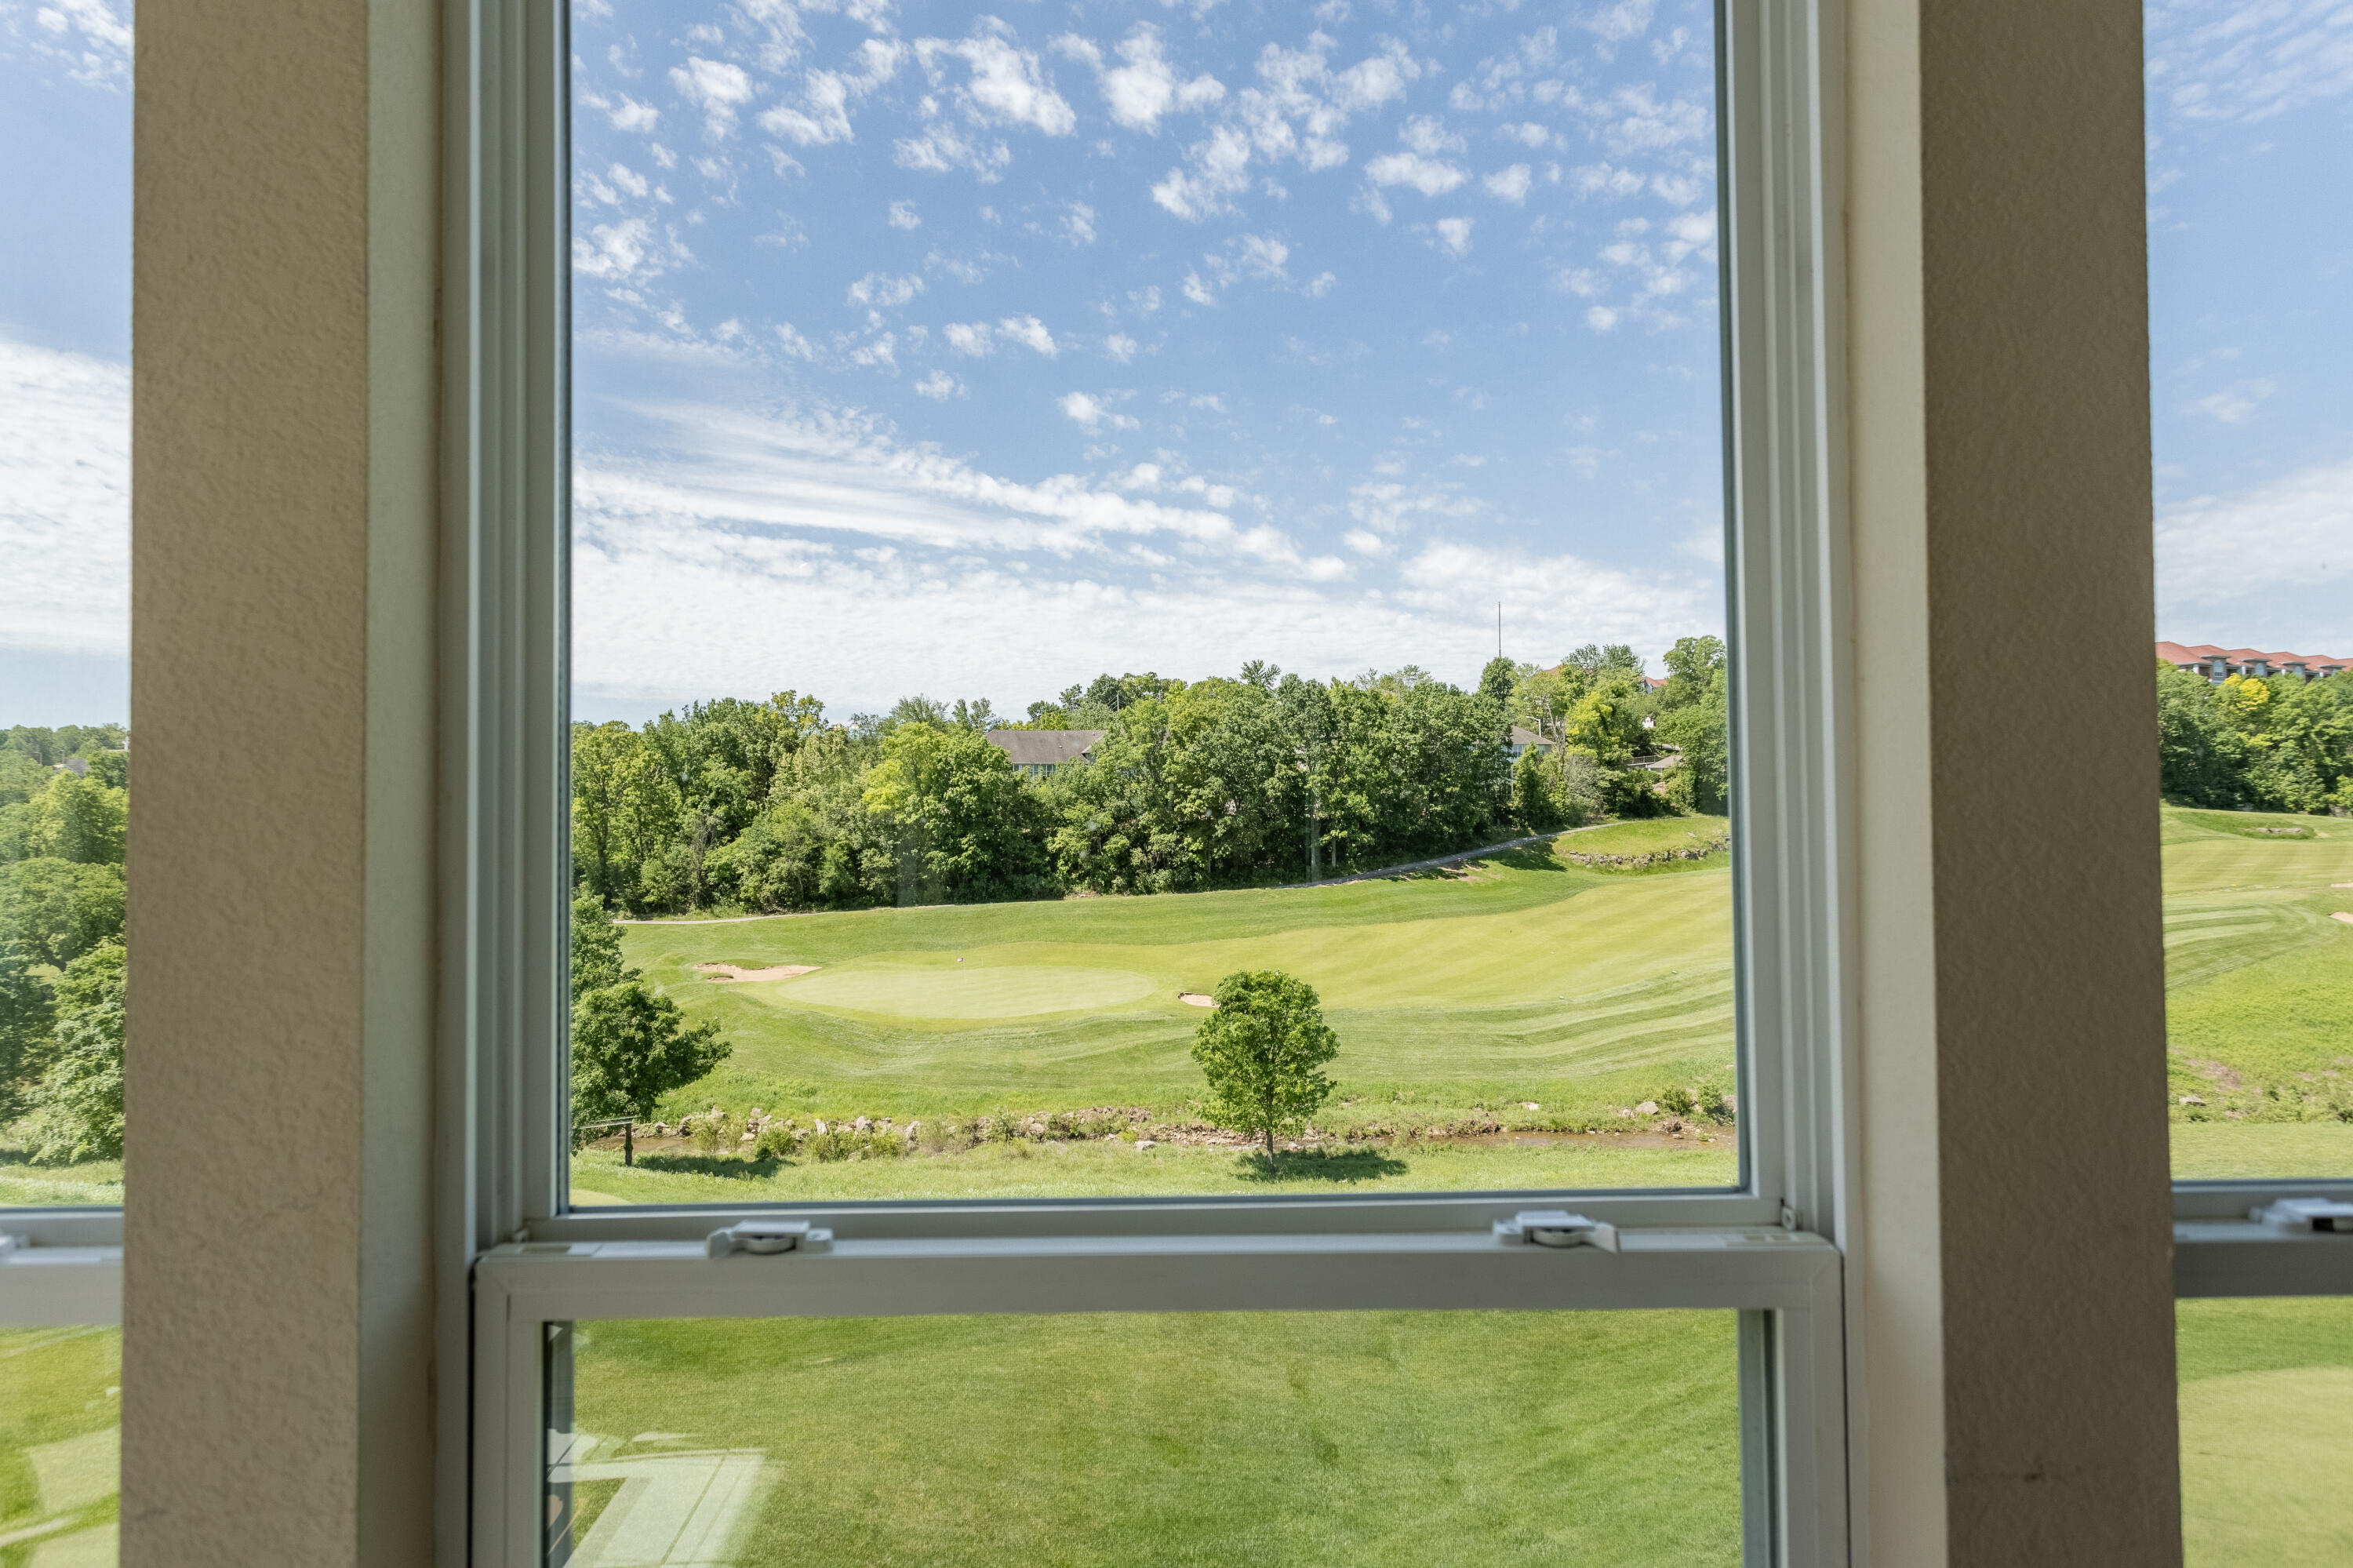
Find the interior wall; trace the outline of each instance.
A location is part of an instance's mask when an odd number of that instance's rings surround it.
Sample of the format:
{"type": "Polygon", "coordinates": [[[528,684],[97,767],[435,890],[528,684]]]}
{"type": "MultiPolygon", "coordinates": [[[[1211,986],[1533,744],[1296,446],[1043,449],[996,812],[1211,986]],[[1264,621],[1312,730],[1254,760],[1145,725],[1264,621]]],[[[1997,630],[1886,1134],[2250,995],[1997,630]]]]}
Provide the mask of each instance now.
{"type": "Polygon", "coordinates": [[[428,1561],[432,943],[435,415],[436,7],[306,0],[188,0],[142,10],[137,41],[133,274],[133,717],[142,776],[130,852],[132,986],[127,1041],[122,1563],[316,1565],[428,1561]]]}
{"type": "Polygon", "coordinates": [[[1857,0],[1850,6],[1850,327],[1862,875],[1866,1519],[1873,1563],[2161,1564],[2179,1562],[2151,630],[2153,603],[2139,0],[1857,0]],[[2032,696],[2056,678],[2066,683],[2064,705],[2032,696]]]}

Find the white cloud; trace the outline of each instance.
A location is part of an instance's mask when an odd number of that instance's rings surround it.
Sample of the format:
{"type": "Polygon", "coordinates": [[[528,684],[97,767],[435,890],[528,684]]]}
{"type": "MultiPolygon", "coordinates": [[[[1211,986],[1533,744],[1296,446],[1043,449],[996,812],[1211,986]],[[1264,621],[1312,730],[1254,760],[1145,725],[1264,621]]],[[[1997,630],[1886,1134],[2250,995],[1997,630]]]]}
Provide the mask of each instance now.
{"type": "Polygon", "coordinates": [[[1619,0],[1618,4],[1599,7],[1578,17],[1577,25],[1592,32],[1607,42],[1616,43],[1638,36],[1649,27],[1657,0],[1619,0]]]}
{"type": "Polygon", "coordinates": [[[1532,179],[1530,165],[1524,164],[1515,164],[1505,169],[1485,176],[1482,182],[1484,187],[1491,196],[1515,204],[1523,203],[1531,186],[1532,179]]]}
{"type": "Polygon", "coordinates": [[[916,210],[916,204],[911,201],[899,200],[890,203],[888,221],[891,227],[903,230],[913,230],[921,227],[922,220],[916,210]]]}
{"type": "Polygon", "coordinates": [[[2353,16],[2340,0],[2275,0],[2220,5],[2210,0],[2152,0],[2145,8],[2147,90],[2158,124],[2168,113],[2186,122],[2218,124],[2253,122],[2353,91],[2353,16]]]}
{"type": "Polygon", "coordinates": [[[1086,393],[1074,391],[1059,399],[1059,406],[1066,417],[1091,434],[1106,426],[1115,429],[1132,429],[1139,428],[1139,421],[1130,417],[1120,415],[1107,407],[1103,400],[1086,393]]]}
{"type": "Polygon", "coordinates": [[[889,308],[904,304],[924,290],[921,276],[913,275],[894,276],[879,272],[870,272],[849,285],[846,295],[848,303],[873,308],[889,308]]]}
{"type": "Polygon", "coordinates": [[[1155,202],[1179,218],[1197,221],[1217,212],[1230,210],[1227,198],[1249,188],[1250,142],[1242,132],[1229,126],[1219,126],[1204,141],[1188,149],[1189,169],[1172,169],[1165,179],[1150,187],[1155,202]]]}
{"type": "Polygon", "coordinates": [[[1010,150],[1004,142],[986,143],[973,141],[951,125],[943,122],[931,125],[922,136],[894,140],[894,161],[902,167],[933,173],[947,173],[962,167],[971,170],[984,185],[997,180],[1011,160],[1010,150]]]}
{"type": "Polygon", "coordinates": [[[1546,126],[1532,122],[1517,123],[1505,123],[1497,128],[1497,135],[1516,141],[1532,150],[1543,149],[1555,139],[1555,134],[1546,126]]]}
{"type": "Polygon", "coordinates": [[[1471,248],[1471,233],[1474,220],[1468,217],[1451,217],[1437,220],[1434,225],[1440,245],[1450,253],[1457,257],[1466,255],[1471,248]]]}
{"type": "Polygon", "coordinates": [[[1104,341],[1105,353],[1118,363],[1126,364],[1133,360],[1138,349],[1137,340],[1130,336],[1114,334],[1107,336],[1104,341]]]}
{"type": "Polygon", "coordinates": [[[1094,222],[1096,215],[1094,208],[1084,203],[1073,202],[1062,219],[1061,228],[1063,237],[1074,244],[1092,244],[1097,237],[1094,222]]]}
{"type": "Polygon", "coordinates": [[[1448,132],[1440,118],[1429,115],[1415,115],[1408,118],[1399,129],[1398,139],[1409,150],[1427,157],[1435,157],[1444,153],[1467,151],[1467,142],[1461,134],[1448,132]]]}
{"type": "Polygon", "coordinates": [[[1035,352],[1049,358],[1055,357],[1059,352],[1058,345],[1044,323],[1033,314],[1004,318],[998,323],[998,331],[1008,339],[1029,348],[1035,352]]]}
{"type": "Polygon", "coordinates": [[[22,344],[0,336],[0,649],[121,656],[128,652],[130,554],[130,389],[126,364],[22,344]]]}
{"type": "Polygon", "coordinates": [[[1218,103],[1226,96],[1223,85],[1206,72],[1182,83],[1163,52],[1159,32],[1149,24],[1140,24],[1115,48],[1124,64],[1105,69],[1102,52],[1092,42],[1071,35],[1057,41],[1059,48],[1095,70],[1103,96],[1113,120],[1124,127],[1155,133],[1159,120],[1171,110],[1190,111],[1218,103]]]}
{"type": "Polygon", "coordinates": [[[1038,54],[1017,48],[1012,28],[996,18],[984,16],[976,23],[971,36],[957,41],[927,37],[915,42],[915,54],[935,87],[944,85],[944,60],[961,59],[970,69],[968,82],[955,90],[967,116],[985,124],[1026,126],[1050,136],[1068,135],[1075,129],[1076,117],[1069,103],[1044,79],[1038,54]]]}
{"type": "Polygon", "coordinates": [[[751,100],[754,91],[748,75],[737,65],[691,56],[684,65],[672,68],[669,75],[673,89],[686,101],[704,110],[706,133],[715,140],[724,137],[734,125],[737,110],[751,100]]]}
{"type": "Polygon", "coordinates": [[[783,350],[787,355],[806,361],[812,361],[816,355],[813,344],[790,323],[786,323],[778,324],[776,330],[783,350]]]}
{"type": "Polygon", "coordinates": [[[1391,153],[1368,160],[1365,166],[1367,177],[1377,186],[1410,185],[1428,197],[1449,193],[1465,182],[1468,174],[1461,167],[1411,153],[1391,153]]]}
{"type": "Polygon", "coordinates": [[[1320,298],[1330,292],[1337,284],[1336,273],[1327,270],[1319,273],[1303,286],[1302,291],[1308,298],[1320,298]]]}
{"type": "MultiPolygon", "coordinates": [[[[2353,460],[2313,466],[2232,494],[2193,498],[2158,508],[2155,530],[2159,613],[2168,617],[2186,608],[2239,605],[2247,622],[2276,609],[2284,617],[2288,597],[2318,588],[2330,607],[2309,638],[2321,645],[2301,651],[2353,656],[2353,597],[2345,585],[2353,573],[2353,460]]],[[[2282,626],[2259,645],[2296,647],[2282,626]]]]}
{"type": "Polygon", "coordinates": [[[1619,319],[1619,312],[1607,306],[1596,305],[1588,310],[1585,316],[1586,323],[1594,331],[1606,333],[1615,327],[1619,319]]]}
{"type": "Polygon", "coordinates": [[[1573,187],[1582,196],[1602,195],[1620,197],[1640,194],[1647,183],[1646,176],[1634,170],[1604,163],[1577,167],[1571,174],[1573,187]]]}
{"type": "Polygon", "coordinates": [[[651,221],[643,217],[634,217],[610,224],[592,225],[585,237],[575,233],[573,242],[573,269],[575,275],[617,283],[642,283],[668,270],[671,265],[691,259],[688,251],[673,234],[657,233],[651,221]]]}
{"type": "Polygon", "coordinates": [[[1250,188],[1249,164],[1254,156],[1271,163],[1294,161],[1311,173],[1343,166],[1350,152],[1339,136],[1353,115],[1377,110],[1405,94],[1408,84],[1422,76],[1424,68],[1397,39],[1377,39],[1377,53],[1336,72],[1328,60],[1336,40],[1317,31],[1303,50],[1270,44],[1261,50],[1257,64],[1258,85],[1244,89],[1209,135],[1187,149],[1187,164],[1151,187],[1155,201],[1179,217],[1195,220],[1230,208],[1229,198],[1250,188]]]}
{"type": "Polygon", "coordinates": [[[1367,530],[1359,528],[1347,531],[1343,536],[1343,542],[1350,548],[1366,556],[1380,556],[1390,554],[1391,546],[1378,535],[1367,530]]]}
{"type": "Polygon", "coordinates": [[[806,73],[800,104],[781,104],[760,115],[761,127],[805,147],[849,142],[855,138],[848,110],[851,101],[890,79],[905,56],[905,47],[894,39],[870,38],[862,43],[855,55],[858,69],[850,71],[814,70],[806,73]]]}
{"type": "Polygon", "coordinates": [[[2192,408],[2222,424],[2240,425],[2250,421],[2259,406],[2276,390],[2274,381],[2260,378],[2240,382],[2195,401],[2192,408]]]}
{"type": "Polygon", "coordinates": [[[134,48],[134,29],[127,2],[120,16],[109,0],[52,0],[33,9],[36,29],[29,40],[36,54],[62,63],[72,79],[87,86],[108,87],[128,85],[134,48]]]}
{"type": "Polygon", "coordinates": [[[1186,298],[1198,304],[1208,306],[1216,304],[1216,297],[1197,273],[1188,270],[1182,286],[1182,291],[1186,298]]]}
{"type": "Polygon", "coordinates": [[[659,112],[653,105],[638,101],[626,93],[617,94],[617,103],[596,92],[584,90],[577,95],[582,105],[605,112],[614,129],[627,132],[650,132],[657,125],[659,112]]]}
{"type": "Polygon", "coordinates": [[[993,331],[987,323],[951,323],[944,327],[944,334],[953,352],[962,355],[976,357],[987,355],[993,347],[993,331]]]}
{"type": "Polygon", "coordinates": [[[913,384],[913,388],[919,395],[936,400],[964,394],[965,388],[960,380],[942,370],[934,368],[928,376],[913,384]]]}

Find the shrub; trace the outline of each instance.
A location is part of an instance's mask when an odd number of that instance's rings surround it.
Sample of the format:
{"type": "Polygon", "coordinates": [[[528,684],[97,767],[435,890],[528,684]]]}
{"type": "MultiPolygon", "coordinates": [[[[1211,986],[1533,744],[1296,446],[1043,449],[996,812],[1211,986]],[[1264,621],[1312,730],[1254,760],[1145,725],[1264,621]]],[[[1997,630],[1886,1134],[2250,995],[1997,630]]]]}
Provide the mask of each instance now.
{"type": "Polygon", "coordinates": [[[1338,1054],[1337,1035],[1324,1022],[1314,987],[1280,970],[1239,971],[1221,979],[1215,991],[1216,1008],[1197,1030],[1192,1054],[1202,1068],[1210,1092],[1204,1112],[1220,1126],[1263,1137],[1267,1160],[1273,1160],[1276,1134],[1298,1128],[1330,1097],[1335,1086],[1320,1069],[1338,1054]]]}

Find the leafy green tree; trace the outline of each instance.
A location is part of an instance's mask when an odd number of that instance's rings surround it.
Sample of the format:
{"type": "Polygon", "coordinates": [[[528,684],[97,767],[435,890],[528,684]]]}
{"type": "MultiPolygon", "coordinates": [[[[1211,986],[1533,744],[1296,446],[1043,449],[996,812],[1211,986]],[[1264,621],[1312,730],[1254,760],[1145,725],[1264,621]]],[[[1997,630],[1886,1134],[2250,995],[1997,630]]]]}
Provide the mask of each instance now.
{"type": "Polygon", "coordinates": [[[1728,800],[1728,743],[1726,676],[1720,662],[1714,668],[1702,693],[1693,700],[1668,708],[1657,720],[1656,736],[1661,742],[1677,747],[1682,762],[1667,779],[1670,797],[1685,810],[1717,814],[1726,810],[1728,800]]]}
{"type": "Polygon", "coordinates": [[[124,916],[124,875],[121,865],[78,863],[53,857],[39,857],[0,865],[0,943],[16,943],[37,961],[62,968],[107,939],[121,938],[124,916]]]}
{"type": "Polygon", "coordinates": [[[633,978],[637,971],[623,969],[620,930],[600,899],[587,894],[575,898],[571,906],[570,938],[570,989],[572,1001],[576,1003],[585,993],[619,983],[625,979],[633,978]]]}
{"type": "Polygon", "coordinates": [[[573,1006],[571,1053],[572,1111],[575,1126],[626,1116],[649,1118],[662,1096],[702,1079],[732,1053],[715,1021],[688,1025],[676,1003],[633,974],[632,978],[586,992],[573,1006]]]}
{"type": "Polygon", "coordinates": [[[1299,1129],[1335,1087],[1321,1069],[1338,1054],[1338,1037],[1324,1021],[1317,994],[1310,984],[1276,969],[1229,973],[1215,988],[1216,1008],[1197,1030],[1191,1054],[1203,1071],[1210,1093],[1203,1110],[1216,1124],[1262,1138],[1269,1164],[1274,1160],[1276,1136],[1299,1129]]]}
{"type": "Polygon", "coordinates": [[[67,1164],[84,1160],[121,1158],[124,1133],[123,1054],[126,970],[124,948],[117,941],[106,940],[73,960],[56,982],[56,1020],[48,1063],[32,1091],[27,1120],[29,1157],[36,1164],[67,1164]]]}
{"type": "Polygon", "coordinates": [[[880,758],[868,774],[862,791],[863,805],[897,834],[901,861],[900,903],[963,902],[1031,896],[1046,890],[1045,820],[1037,797],[1013,769],[1006,753],[973,729],[919,722],[896,726],[881,738],[880,758]]]}
{"type": "Polygon", "coordinates": [[[1478,687],[1478,694],[1494,702],[1501,710],[1508,705],[1519,683],[1520,673],[1518,666],[1509,659],[1500,655],[1484,664],[1478,687]]]}
{"type": "Polygon", "coordinates": [[[33,958],[17,943],[0,944],[0,1128],[14,1122],[27,1109],[29,1089],[47,1062],[55,1011],[49,988],[35,970],[33,958]]]}
{"type": "Polygon", "coordinates": [[[1715,637],[1704,635],[1679,639],[1666,654],[1667,683],[1660,694],[1660,708],[1669,711],[1704,700],[1716,675],[1727,668],[1725,644],[1715,637]]]}

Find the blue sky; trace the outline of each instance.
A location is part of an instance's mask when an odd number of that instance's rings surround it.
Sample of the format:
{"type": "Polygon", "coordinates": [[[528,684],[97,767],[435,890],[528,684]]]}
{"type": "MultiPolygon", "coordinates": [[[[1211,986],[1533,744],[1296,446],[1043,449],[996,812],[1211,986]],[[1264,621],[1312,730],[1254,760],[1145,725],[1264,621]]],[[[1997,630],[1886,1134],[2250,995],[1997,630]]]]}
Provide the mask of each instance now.
{"type": "MultiPolygon", "coordinates": [[[[1549,660],[1580,641],[1630,641],[1651,659],[1677,634],[1722,628],[1710,42],[1704,9],[1671,4],[1243,5],[611,4],[576,15],[576,700],[584,715],[638,717],[689,696],[801,689],[844,715],[915,690],[1017,705],[1107,667],[1200,676],[1259,657],[1317,674],[1414,662],[1464,681],[1492,648],[1497,599],[1514,655],[1549,660]]],[[[2149,6],[2151,271],[2162,636],[2353,654],[2353,310],[2343,260],[2353,249],[2353,17],[2340,3],[2158,4],[2149,6]]],[[[130,9],[123,0],[0,0],[0,724],[120,717],[125,710],[130,9]]]]}

